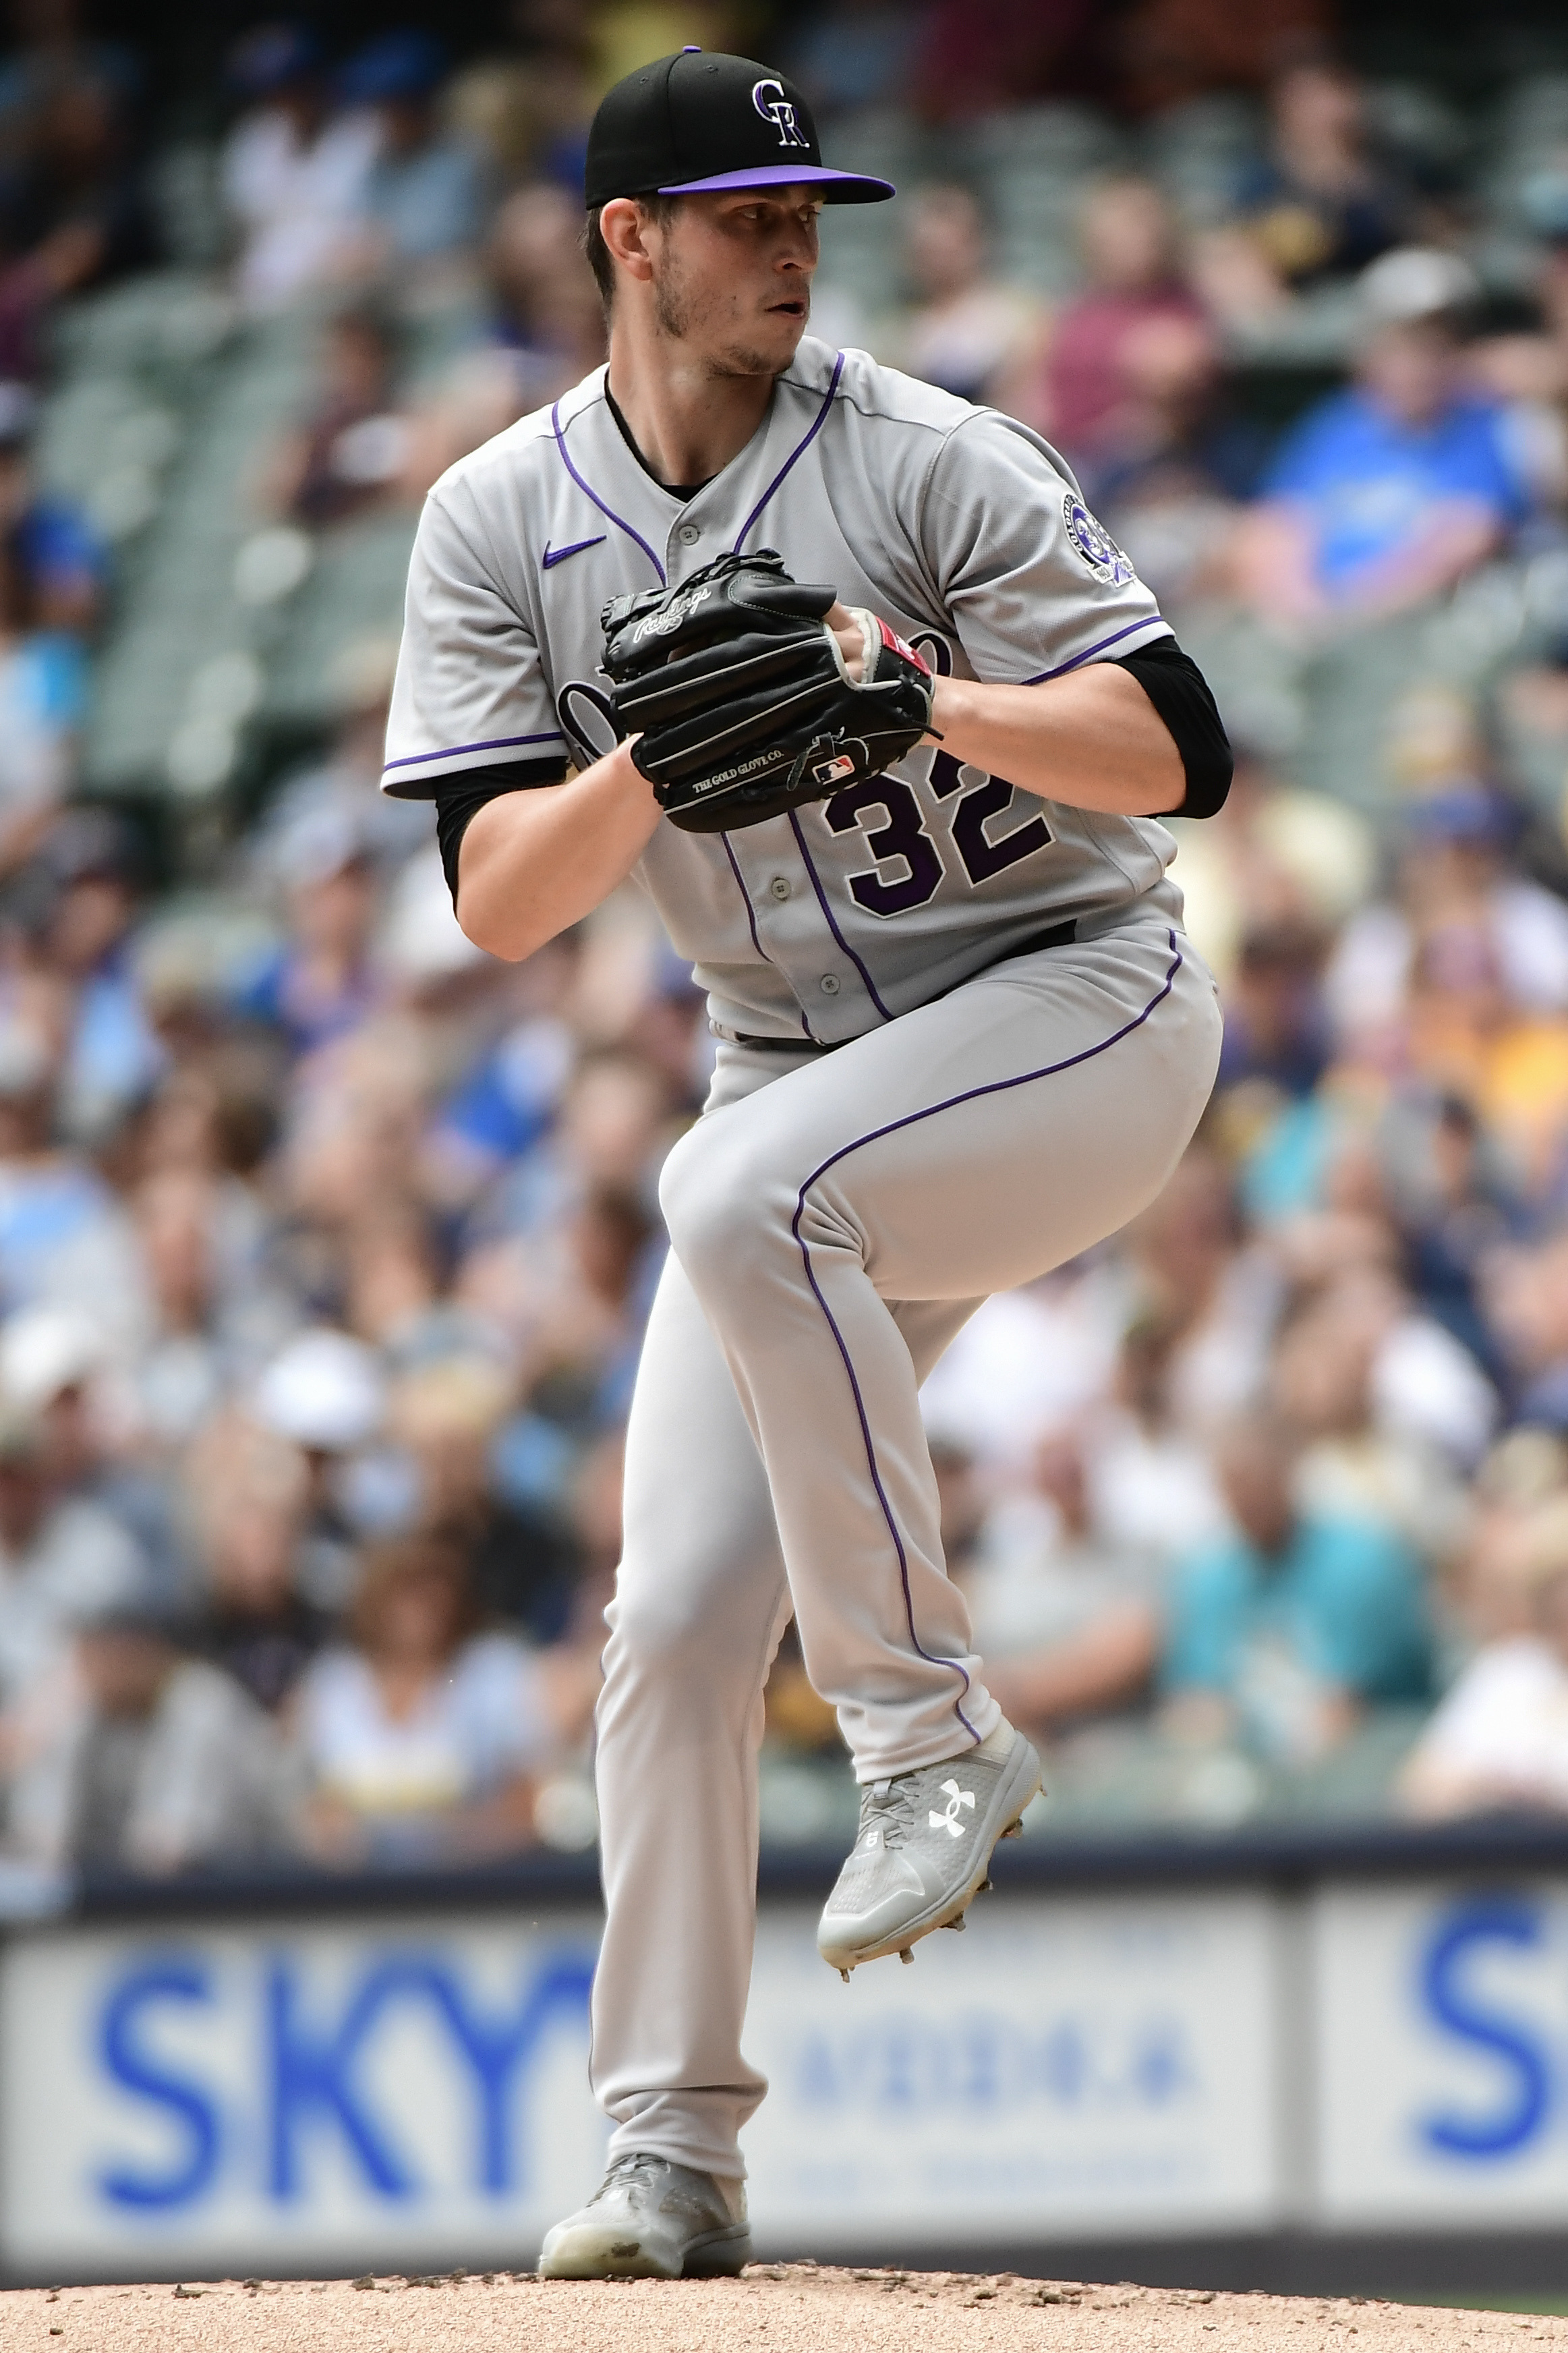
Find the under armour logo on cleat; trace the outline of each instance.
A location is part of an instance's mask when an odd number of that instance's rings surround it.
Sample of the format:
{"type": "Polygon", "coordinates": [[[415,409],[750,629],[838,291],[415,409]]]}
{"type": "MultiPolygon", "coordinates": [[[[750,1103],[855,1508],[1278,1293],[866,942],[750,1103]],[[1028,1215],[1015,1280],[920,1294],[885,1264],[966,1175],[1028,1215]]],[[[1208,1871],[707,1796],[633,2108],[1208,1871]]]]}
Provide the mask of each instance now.
{"type": "Polygon", "coordinates": [[[963,1836],[964,1826],[958,1818],[962,1808],[974,1809],[975,1799],[972,1792],[961,1789],[954,1779],[950,1778],[940,1786],[948,1798],[948,1803],[944,1810],[930,1810],[929,1825],[932,1830],[945,1828],[954,1839],[963,1836]]]}

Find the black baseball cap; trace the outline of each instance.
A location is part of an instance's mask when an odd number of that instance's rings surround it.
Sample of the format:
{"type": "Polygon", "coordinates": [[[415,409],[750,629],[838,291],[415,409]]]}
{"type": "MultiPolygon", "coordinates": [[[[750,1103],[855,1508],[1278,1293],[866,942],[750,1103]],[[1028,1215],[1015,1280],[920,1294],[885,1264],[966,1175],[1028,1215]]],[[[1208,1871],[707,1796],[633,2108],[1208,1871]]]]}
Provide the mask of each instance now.
{"type": "Polygon", "coordinates": [[[753,59],[689,47],[640,67],[608,90],[594,117],[587,142],[585,199],[591,210],[618,197],[806,184],[819,187],[826,202],[877,202],[890,198],[896,190],[884,180],[829,169],[822,162],[819,139],[806,101],[796,87],[774,69],[753,59]]]}

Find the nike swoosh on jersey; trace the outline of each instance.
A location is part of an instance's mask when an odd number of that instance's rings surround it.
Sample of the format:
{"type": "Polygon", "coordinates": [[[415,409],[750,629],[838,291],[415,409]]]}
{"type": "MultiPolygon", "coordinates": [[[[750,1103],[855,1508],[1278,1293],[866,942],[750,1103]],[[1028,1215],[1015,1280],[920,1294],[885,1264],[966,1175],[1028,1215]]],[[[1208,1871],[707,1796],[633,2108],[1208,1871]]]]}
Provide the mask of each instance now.
{"type": "Polygon", "coordinates": [[[571,556],[605,542],[607,534],[599,535],[560,548],[552,550],[547,545],[542,559],[542,567],[547,570],[563,562],[571,556]]]}

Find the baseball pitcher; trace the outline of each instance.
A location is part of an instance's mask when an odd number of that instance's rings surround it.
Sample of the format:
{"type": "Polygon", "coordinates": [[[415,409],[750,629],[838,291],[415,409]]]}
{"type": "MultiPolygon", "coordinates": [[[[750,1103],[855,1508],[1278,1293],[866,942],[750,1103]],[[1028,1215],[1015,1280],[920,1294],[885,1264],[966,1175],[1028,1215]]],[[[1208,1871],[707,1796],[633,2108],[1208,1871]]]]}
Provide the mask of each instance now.
{"type": "Polygon", "coordinates": [[[669,1155],[660,1190],[672,1248],[649,1322],[627,1437],[624,1542],[598,1721],[597,1774],[607,1920],[593,2001],[593,2086],[615,2126],[604,2187],[547,2237],[541,2269],[555,2277],[737,2271],[750,2253],[739,2133],[766,2089],[740,2050],[752,1948],[763,1683],[792,1613],[814,1685],[835,1706],[862,1795],[859,1832],[819,1922],[820,1953],[843,1976],[963,1917],[1040,1782],[1037,1757],[989,1697],[960,1594],[946,1576],[918,1388],[983,1298],[1040,1275],[1121,1226],[1158,1193],[1195,1128],[1215,1071],[1220,1026],[1212,981],[1184,935],[1163,811],[1207,816],[1225,799],[1231,757],[1208,690],[1058,457],[1026,427],[808,335],[820,206],[889,198],[887,184],[826,167],[802,95],[760,62],[689,49],[642,68],[606,95],[590,132],[585,244],[609,312],[609,364],[456,465],[432,491],[417,536],[388,744],[386,790],[434,799],[446,868],[467,934],[503,958],[523,958],[632,878],[707,992],[718,1063],[703,1116],[669,1155]]]}

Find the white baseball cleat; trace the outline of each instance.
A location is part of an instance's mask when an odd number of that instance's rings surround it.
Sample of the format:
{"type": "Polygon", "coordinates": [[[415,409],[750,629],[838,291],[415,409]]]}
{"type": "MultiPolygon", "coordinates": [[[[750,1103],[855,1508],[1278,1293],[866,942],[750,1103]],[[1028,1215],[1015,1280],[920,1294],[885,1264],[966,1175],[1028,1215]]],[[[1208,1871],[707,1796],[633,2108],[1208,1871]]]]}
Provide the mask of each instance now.
{"type": "Polygon", "coordinates": [[[587,2205],[552,2227],[544,2240],[538,2266],[541,2278],[582,2279],[733,2275],[752,2258],[743,2183],[722,2184],[713,2176],[650,2154],[634,2152],[611,2163],[600,2189],[587,2205]]]}
{"type": "Polygon", "coordinates": [[[816,1940],[823,1957],[847,1978],[857,1965],[897,1951],[908,1962],[915,1941],[939,1927],[962,1927],[968,1903],[987,1883],[991,1855],[998,1839],[1019,1830],[1023,1811],[1042,1788],[1039,1758],[1029,1742],[1003,1719],[985,1741],[955,1757],[868,1785],[863,1791],[858,1835],[820,1918],[816,1940]]]}

